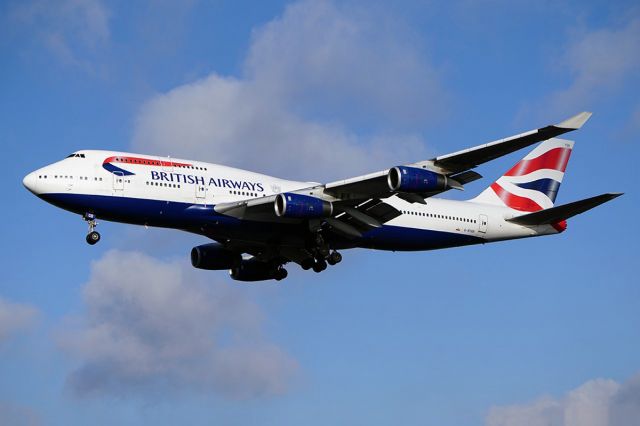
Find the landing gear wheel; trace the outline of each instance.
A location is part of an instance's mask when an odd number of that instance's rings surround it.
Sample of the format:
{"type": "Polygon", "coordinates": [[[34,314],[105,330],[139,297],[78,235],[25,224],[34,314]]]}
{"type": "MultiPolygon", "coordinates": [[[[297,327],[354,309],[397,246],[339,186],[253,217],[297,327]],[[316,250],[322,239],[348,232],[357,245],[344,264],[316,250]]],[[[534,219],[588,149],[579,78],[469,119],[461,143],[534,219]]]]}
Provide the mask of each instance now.
{"type": "Polygon", "coordinates": [[[84,213],[83,218],[88,224],[89,228],[88,233],[86,237],[86,242],[91,245],[96,244],[100,239],[100,234],[95,230],[97,223],[95,214],[91,213],[84,213]]]}
{"type": "Polygon", "coordinates": [[[88,233],[86,237],[86,240],[88,244],[93,245],[97,243],[100,239],[101,238],[99,233],[97,231],[93,231],[89,233],[88,233]]]}
{"type": "Polygon", "coordinates": [[[304,270],[308,270],[312,268],[314,266],[314,262],[315,262],[313,258],[309,257],[301,261],[300,265],[304,270]]]}
{"type": "Polygon", "coordinates": [[[339,252],[335,251],[334,251],[327,257],[327,261],[329,265],[334,265],[341,262],[342,258],[342,256],[339,252]]]}
{"type": "Polygon", "coordinates": [[[313,270],[317,273],[324,271],[327,267],[327,262],[322,259],[316,261],[313,266],[313,270]]]}
{"type": "Polygon", "coordinates": [[[280,281],[284,279],[288,276],[288,274],[287,270],[281,267],[277,269],[275,275],[275,279],[278,281],[280,281]]]}

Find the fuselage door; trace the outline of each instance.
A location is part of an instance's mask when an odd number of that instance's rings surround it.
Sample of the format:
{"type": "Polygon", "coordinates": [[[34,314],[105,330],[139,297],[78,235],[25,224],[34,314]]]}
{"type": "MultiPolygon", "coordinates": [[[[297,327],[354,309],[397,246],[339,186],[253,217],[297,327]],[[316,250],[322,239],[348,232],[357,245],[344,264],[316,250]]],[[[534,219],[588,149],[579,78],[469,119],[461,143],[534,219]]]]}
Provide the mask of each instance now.
{"type": "Polygon", "coordinates": [[[114,191],[118,192],[124,190],[124,185],[125,181],[123,172],[119,171],[114,171],[113,174],[113,187],[114,191]]]}
{"type": "Polygon", "coordinates": [[[488,228],[488,216],[483,214],[480,214],[478,220],[478,231],[481,233],[486,233],[488,228]]]}

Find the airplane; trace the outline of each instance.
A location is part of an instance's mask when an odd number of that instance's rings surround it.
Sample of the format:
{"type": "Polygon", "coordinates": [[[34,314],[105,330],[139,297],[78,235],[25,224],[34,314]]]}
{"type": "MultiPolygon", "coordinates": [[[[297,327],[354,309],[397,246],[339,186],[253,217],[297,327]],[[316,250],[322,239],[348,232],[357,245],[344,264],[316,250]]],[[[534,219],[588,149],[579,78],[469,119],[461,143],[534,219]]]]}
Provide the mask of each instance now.
{"type": "Polygon", "coordinates": [[[592,114],[583,112],[559,123],[427,160],[395,167],[369,174],[325,184],[294,181],[210,163],[112,151],[82,150],[26,175],[22,183],[29,191],[52,205],[80,215],[88,224],[87,244],[96,244],[101,238],[96,229],[98,219],[131,224],[178,229],[206,237],[213,241],[191,249],[191,262],[194,267],[207,270],[228,270],[232,279],[242,281],[282,280],[287,277],[286,263],[296,263],[304,269],[320,272],[342,260],[341,250],[356,248],[398,251],[430,250],[563,233],[567,226],[566,220],[623,194],[607,193],[559,206],[553,206],[575,142],[556,137],[581,128],[592,114]],[[472,169],[482,164],[537,143],[536,147],[507,172],[474,198],[462,201],[433,197],[451,189],[462,190],[465,185],[483,177],[472,169]]]}

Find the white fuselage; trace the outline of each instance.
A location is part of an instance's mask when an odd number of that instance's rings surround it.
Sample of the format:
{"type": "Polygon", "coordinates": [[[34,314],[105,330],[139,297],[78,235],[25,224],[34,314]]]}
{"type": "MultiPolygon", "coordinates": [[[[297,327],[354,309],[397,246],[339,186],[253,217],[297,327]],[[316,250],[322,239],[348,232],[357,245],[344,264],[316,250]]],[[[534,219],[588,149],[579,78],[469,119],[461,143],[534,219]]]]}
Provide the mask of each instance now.
{"type": "MultiPolygon", "coordinates": [[[[201,224],[202,216],[195,218],[190,214],[181,215],[194,205],[204,209],[219,204],[259,198],[321,185],[315,183],[286,180],[239,169],[203,162],[110,151],[85,150],[76,152],[69,157],[30,173],[24,180],[24,184],[31,192],[59,207],[81,214],[96,212],[97,216],[108,220],[183,229],[214,237],[218,231],[224,236],[226,223],[216,215],[215,225],[201,224]]],[[[426,204],[411,203],[392,195],[385,202],[400,211],[401,215],[387,222],[379,229],[367,235],[354,246],[393,250],[424,250],[559,233],[550,225],[530,227],[518,225],[504,220],[522,213],[509,208],[470,201],[457,201],[435,198],[426,198],[426,204]]],[[[242,225],[234,222],[231,227],[238,229],[242,225]]],[[[213,221],[211,216],[204,221],[213,221]]],[[[266,222],[265,227],[274,226],[266,222]]]]}

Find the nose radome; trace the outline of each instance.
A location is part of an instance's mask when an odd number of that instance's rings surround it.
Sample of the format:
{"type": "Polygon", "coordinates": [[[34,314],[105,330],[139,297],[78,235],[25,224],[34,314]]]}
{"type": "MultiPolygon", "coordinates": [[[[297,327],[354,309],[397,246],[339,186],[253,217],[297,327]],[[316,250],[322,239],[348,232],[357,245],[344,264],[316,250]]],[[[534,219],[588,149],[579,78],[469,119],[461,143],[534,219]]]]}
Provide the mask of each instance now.
{"type": "Polygon", "coordinates": [[[37,177],[34,171],[25,176],[23,180],[23,185],[31,192],[35,194],[37,194],[36,190],[37,182],[37,177]]]}

